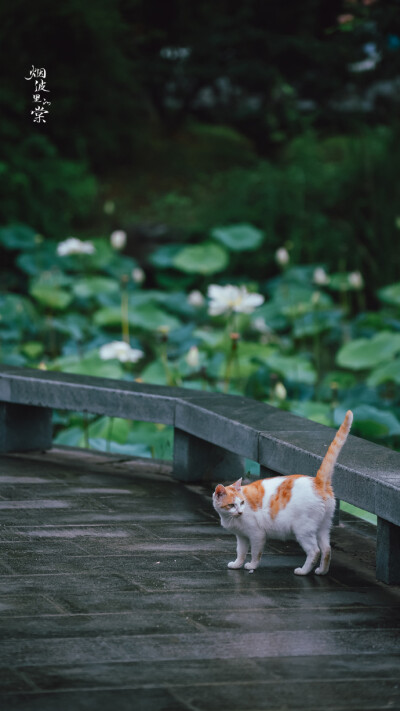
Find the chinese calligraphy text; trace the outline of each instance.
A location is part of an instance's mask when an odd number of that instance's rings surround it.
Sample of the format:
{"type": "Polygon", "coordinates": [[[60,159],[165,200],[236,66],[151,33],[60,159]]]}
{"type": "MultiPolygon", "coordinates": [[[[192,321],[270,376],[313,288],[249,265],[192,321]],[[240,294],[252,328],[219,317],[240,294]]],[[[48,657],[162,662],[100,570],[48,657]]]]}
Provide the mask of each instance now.
{"type": "Polygon", "coordinates": [[[46,119],[45,116],[50,112],[45,108],[51,105],[51,102],[47,100],[46,95],[50,92],[46,87],[46,68],[36,68],[33,64],[28,76],[23,78],[26,80],[34,80],[34,84],[33,101],[35,105],[33,110],[30,112],[33,117],[33,122],[38,123],[46,123],[46,119]]]}

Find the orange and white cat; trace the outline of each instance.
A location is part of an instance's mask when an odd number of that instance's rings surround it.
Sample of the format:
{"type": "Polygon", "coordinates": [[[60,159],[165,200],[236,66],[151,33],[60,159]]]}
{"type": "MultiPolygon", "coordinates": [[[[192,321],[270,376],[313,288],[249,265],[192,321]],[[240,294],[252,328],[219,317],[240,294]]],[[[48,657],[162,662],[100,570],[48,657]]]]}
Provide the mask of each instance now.
{"type": "Polygon", "coordinates": [[[221,484],[217,486],[213,495],[213,504],[221,519],[222,526],[232,531],[237,537],[237,559],[227,564],[229,568],[239,568],[243,566],[250,545],[252,559],[244,565],[247,570],[255,570],[259,564],[267,538],[296,539],[306,553],[306,559],[304,565],[293,570],[298,575],[307,575],[319,564],[314,573],[325,576],[329,569],[331,553],[330,540],[330,530],[335,507],[335,500],[331,482],[336,460],[348,436],[353,419],[352,411],[348,411],[342,424],[329,448],[315,477],[299,475],[281,476],[259,480],[250,484],[242,486],[241,479],[226,487],[221,484]]]}

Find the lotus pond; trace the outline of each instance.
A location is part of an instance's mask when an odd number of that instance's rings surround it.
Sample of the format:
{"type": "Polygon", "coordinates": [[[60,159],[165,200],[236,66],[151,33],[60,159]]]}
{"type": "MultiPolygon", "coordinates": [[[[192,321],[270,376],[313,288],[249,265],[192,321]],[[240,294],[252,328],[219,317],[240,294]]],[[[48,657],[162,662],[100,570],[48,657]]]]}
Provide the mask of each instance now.
{"type": "MultiPolygon", "coordinates": [[[[327,425],[338,427],[349,407],[356,415],[352,433],[399,450],[400,446],[400,282],[386,286],[377,292],[379,307],[372,311],[365,308],[363,277],[357,272],[328,273],[324,264],[291,265],[290,252],[283,246],[276,254],[276,277],[264,281],[238,276],[232,265],[243,265],[241,273],[246,274],[248,257],[262,252],[265,235],[251,225],[217,226],[204,241],[196,244],[170,244],[156,249],[142,265],[126,254],[126,233],[87,240],[72,239],[59,241],[43,237],[26,225],[10,225],[0,230],[0,247],[3,266],[0,296],[0,363],[165,385],[242,394],[327,425]]],[[[85,446],[132,455],[168,458],[172,457],[172,430],[165,426],[73,413],[55,412],[56,443],[73,446],[85,446]]]]}

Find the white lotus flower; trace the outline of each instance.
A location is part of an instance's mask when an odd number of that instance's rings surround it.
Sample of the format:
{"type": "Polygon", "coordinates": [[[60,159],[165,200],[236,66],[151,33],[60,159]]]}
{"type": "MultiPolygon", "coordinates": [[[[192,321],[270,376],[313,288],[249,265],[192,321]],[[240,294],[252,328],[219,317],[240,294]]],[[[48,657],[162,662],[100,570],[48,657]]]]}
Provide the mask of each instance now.
{"type": "Polygon", "coordinates": [[[137,267],[132,270],[132,279],[135,283],[139,285],[144,282],[145,278],[145,274],[144,270],[139,267],[137,267]]]}
{"type": "Polygon", "coordinates": [[[359,271],[356,271],[349,274],[348,277],[349,284],[350,284],[352,288],[357,289],[361,289],[364,285],[364,281],[362,275],[359,271]]]}
{"type": "Polygon", "coordinates": [[[200,363],[200,359],[199,350],[197,346],[192,346],[189,350],[185,358],[188,365],[192,368],[196,369],[199,367],[200,363]]]}
{"type": "Polygon", "coordinates": [[[92,242],[88,241],[82,241],[77,238],[71,237],[66,240],[58,244],[57,249],[57,254],[60,256],[68,256],[74,254],[93,254],[96,250],[92,242]]]}
{"type": "Polygon", "coordinates": [[[288,263],[290,258],[287,249],[283,247],[280,247],[275,253],[275,258],[277,262],[280,266],[286,266],[288,263]]]}
{"type": "Polygon", "coordinates": [[[121,230],[116,230],[111,233],[110,237],[110,241],[113,248],[117,250],[121,250],[125,247],[127,239],[127,235],[125,231],[121,230]]]}
{"type": "Polygon", "coordinates": [[[264,297],[260,294],[248,292],[245,286],[238,287],[231,285],[222,286],[216,285],[210,285],[208,288],[208,295],[210,302],[208,312],[210,315],[215,316],[230,312],[251,314],[255,308],[261,305],[264,301],[264,297]]]}
{"type": "Polygon", "coordinates": [[[123,363],[128,362],[135,363],[145,355],[142,350],[131,348],[125,341],[113,341],[100,347],[99,355],[102,360],[116,359],[123,363]]]}
{"type": "Polygon", "coordinates": [[[313,280],[315,284],[322,285],[326,285],[329,283],[330,279],[328,275],[323,267],[317,267],[314,271],[313,276],[313,280]]]}
{"type": "Polygon", "coordinates": [[[188,303],[192,306],[196,307],[200,307],[203,306],[205,300],[203,294],[198,290],[194,290],[189,293],[189,294],[187,298],[188,303]]]}

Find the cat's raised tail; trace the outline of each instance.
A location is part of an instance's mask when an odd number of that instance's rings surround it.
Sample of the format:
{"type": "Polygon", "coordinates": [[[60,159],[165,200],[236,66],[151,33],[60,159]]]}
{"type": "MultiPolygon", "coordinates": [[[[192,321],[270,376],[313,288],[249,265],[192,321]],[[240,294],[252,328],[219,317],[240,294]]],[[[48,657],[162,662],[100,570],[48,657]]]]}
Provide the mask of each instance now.
{"type": "Polygon", "coordinates": [[[333,493],[331,489],[331,481],[335,465],[340,452],[346,441],[353,421],[353,414],[350,409],[346,414],[345,418],[329,448],[317,473],[315,479],[315,485],[322,495],[324,497],[333,493]]]}

